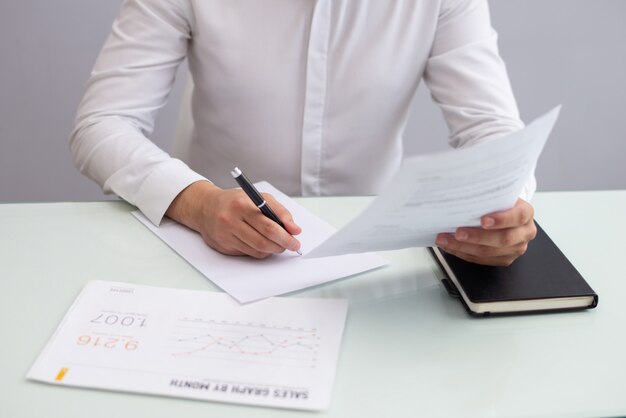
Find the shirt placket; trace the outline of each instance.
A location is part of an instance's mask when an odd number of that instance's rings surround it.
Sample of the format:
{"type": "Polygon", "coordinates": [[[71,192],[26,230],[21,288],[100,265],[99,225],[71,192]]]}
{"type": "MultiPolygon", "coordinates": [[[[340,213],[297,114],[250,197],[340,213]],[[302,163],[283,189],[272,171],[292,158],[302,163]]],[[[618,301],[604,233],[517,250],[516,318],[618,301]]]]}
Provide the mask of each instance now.
{"type": "Polygon", "coordinates": [[[322,153],[324,125],[324,116],[327,92],[327,72],[331,16],[331,0],[316,0],[312,18],[307,56],[305,97],[302,134],[301,179],[301,190],[303,196],[318,196],[322,194],[321,174],[322,162],[322,153]]]}

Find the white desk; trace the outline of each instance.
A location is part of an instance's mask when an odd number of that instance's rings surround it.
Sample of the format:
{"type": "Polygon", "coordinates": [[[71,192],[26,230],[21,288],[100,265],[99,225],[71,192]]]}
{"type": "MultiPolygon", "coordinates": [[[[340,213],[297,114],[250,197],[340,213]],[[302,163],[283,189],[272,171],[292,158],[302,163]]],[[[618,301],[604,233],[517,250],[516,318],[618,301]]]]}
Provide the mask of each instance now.
{"type": "MultiPolygon", "coordinates": [[[[27,381],[23,377],[84,284],[91,278],[194,289],[217,289],[130,215],[131,207],[123,202],[0,205],[0,416],[4,418],[49,416],[70,417],[274,417],[293,416],[365,417],[615,416],[626,414],[626,191],[598,192],[540,193],[534,200],[538,220],[600,296],[596,310],[573,313],[477,319],[468,316],[459,302],[449,297],[436,278],[440,273],[424,248],[382,253],[392,262],[389,267],[300,293],[304,296],[349,298],[350,306],[331,407],[320,414],[53,386],[27,381]]],[[[299,201],[339,227],[366,205],[368,198],[313,198],[299,201]]]]}

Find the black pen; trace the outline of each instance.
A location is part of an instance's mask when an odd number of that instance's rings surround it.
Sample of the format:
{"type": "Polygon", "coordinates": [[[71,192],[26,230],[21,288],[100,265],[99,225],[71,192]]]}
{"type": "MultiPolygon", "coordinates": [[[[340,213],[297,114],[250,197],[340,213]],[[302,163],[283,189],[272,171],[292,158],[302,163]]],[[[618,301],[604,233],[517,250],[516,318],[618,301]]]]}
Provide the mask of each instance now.
{"type": "MultiPolygon", "coordinates": [[[[267,203],[262,196],[254,186],[247,178],[237,166],[231,172],[231,174],[245,193],[247,194],[252,201],[261,211],[265,216],[275,222],[284,229],[286,230],[285,226],[267,203]]],[[[303,254],[298,250],[297,250],[296,251],[299,255],[303,254]]]]}

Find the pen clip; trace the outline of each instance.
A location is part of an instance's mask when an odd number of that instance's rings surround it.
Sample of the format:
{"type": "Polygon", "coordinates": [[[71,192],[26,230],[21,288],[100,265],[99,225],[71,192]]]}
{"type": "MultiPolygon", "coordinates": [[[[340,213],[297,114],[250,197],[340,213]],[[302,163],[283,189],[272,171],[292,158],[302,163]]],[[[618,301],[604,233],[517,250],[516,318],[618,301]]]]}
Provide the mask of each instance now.
{"type": "Polygon", "coordinates": [[[235,167],[231,172],[231,174],[243,190],[251,199],[256,206],[260,208],[265,204],[265,200],[259,192],[238,167],[235,167]]]}

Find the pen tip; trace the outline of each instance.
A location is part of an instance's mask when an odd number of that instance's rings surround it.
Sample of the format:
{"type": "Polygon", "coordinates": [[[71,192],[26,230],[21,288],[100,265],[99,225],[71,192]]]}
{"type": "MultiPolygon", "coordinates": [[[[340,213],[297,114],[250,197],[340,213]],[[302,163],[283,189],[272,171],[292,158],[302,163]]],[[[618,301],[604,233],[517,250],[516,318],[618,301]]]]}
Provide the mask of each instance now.
{"type": "Polygon", "coordinates": [[[296,250],[297,254],[300,254],[298,255],[302,256],[302,252],[301,254],[300,250],[296,250]]]}

